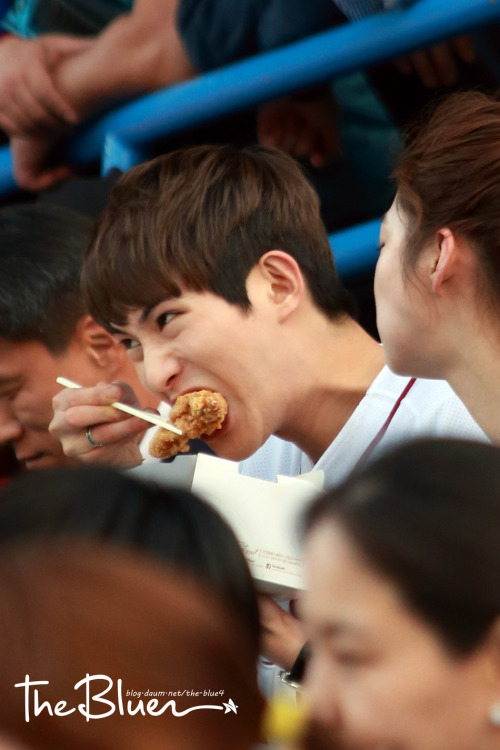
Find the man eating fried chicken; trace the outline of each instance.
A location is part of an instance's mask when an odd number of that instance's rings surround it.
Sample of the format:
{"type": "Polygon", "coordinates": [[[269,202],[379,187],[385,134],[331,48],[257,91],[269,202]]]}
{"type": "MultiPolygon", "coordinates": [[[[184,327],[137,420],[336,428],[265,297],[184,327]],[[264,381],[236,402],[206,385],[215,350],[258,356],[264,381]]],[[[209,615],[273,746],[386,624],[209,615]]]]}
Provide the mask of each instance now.
{"type": "MultiPolygon", "coordinates": [[[[184,395],[204,391],[221,394],[228,408],[220,428],[203,437],[218,456],[239,461],[241,473],[273,481],[278,473],[295,475],[313,468],[323,469],[327,487],[342,480],[360,460],[368,460],[384,447],[421,434],[485,438],[447,383],[396,376],[385,367],[383,349],[354,319],[354,305],[338,278],[326,232],[320,218],[318,198],[295,161],[278,150],[262,147],[199,146],[168,154],[128,171],[115,186],[84,261],[82,284],[90,313],[124,345],[146,390],[172,405],[184,395]]],[[[65,453],[90,461],[119,461],[120,452],[137,438],[137,422],[108,406],[120,396],[118,384],[63,391],[55,398],[51,432],[61,440],[65,453]],[[85,434],[89,424],[99,448],[90,447],[85,434]]],[[[302,644],[300,631],[291,617],[270,602],[262,608],[266,655],[275,663],[290,669],[302,644]]]]}

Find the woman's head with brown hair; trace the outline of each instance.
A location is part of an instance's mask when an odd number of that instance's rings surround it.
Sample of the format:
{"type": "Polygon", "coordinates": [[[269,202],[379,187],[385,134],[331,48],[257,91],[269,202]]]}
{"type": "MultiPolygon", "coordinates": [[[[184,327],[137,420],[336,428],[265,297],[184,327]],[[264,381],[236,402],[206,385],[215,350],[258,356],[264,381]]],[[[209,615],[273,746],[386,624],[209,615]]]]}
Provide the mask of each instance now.
{"type": "Polygon", "coordinates": [[[126,750],[167,748],[174,750],[210,749],[247,750],[258,737],[261,702],[256,683],[254,651],[247,634],[223,602],[180,573],[135,556],[82,542],[20,543],[0,552],[0,662],[3,666],[0,687],[0,730],[29,747],[54,750],[126,750]],[[35,689],[39,694],[39,704],[49,701],[53,716],[47,707],[36,717],[35,689]],[[30,681],[48,681],[26,689],[27,674],[30,681]],[[109,717],[87,719],[86,712],[94,716],[110,713],[109,717]]]}
{"type": "MultiPolygon", "coordinates": [[[[375,275],[375,293],[377,308],[377,323],[388,365],[397,373],[422,377],[446,379],[469,408],[469,370],[475,370],[479,361],[486,359],[491,370],[491,341],[497,348],[500,337],[498,312],[500,305],[500,108],[500,100],[482,93],[473,91],[450,95],[442,101],[405,150],[393,174],[397,185],[397,195],[382,223],[380,235],[380,256],[375,275]],[[473,354],[472,344],[485,347],[481,355],[473,354]],[[462,363],[468,358],[467,366],[461,370],[462,363]]],[[[473,413],[480,425],[490,434],[490,429],[481,416],[473,413]]]]}
{"type": "Polygon", "coordinates": [[[437,231],[445,227],[468,241],[475,251],[481,276],[494,300],[500,297],[500,189],[500,102],[498,98],[474,91],[450,95],[439,104],[428,121],[404,152],[393,174],[397,185],[397,204],[406,221],[407,235],[403,258],[405,268],[409,269],[413,267],[421,249],[431,240],[437,231]]]}

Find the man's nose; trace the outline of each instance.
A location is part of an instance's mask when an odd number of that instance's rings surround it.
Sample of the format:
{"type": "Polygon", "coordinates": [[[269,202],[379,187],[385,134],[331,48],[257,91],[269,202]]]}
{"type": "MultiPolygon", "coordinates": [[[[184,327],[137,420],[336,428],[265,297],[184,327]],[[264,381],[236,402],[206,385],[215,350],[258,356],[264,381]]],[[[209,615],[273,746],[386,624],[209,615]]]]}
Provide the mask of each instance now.
{"type": "Polygon", "coordinates": [[[143,384],[147,390],[162,397],[170,398],[175,389],[175,378],[179,374],[181,367],[179,360],[168,352],[150,349],[144,351],[142,366],[142,378],[143,384]]]}
{"type": "Polygon", "coordinates": [[[0,443],[4,443],[18,439],[21,435],[23,430],[21,423],[19,422],[11,408],[7,405],[0,405],[0,443]]]}

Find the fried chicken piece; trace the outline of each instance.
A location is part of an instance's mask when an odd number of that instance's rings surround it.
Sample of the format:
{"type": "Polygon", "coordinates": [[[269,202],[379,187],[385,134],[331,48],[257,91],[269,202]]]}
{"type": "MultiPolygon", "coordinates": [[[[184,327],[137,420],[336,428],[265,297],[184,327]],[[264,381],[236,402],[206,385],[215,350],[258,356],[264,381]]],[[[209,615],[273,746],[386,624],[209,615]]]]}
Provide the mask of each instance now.
{"type": "Polygon", "coordinates": [[[204,390],[185,394],[176,400],[169,416],[171,422],[184,432],[182,436],[160,427],[153,436],[149,446],[150,455],[159,458],[168,458],[180,452],[187,452],[189,448],[188,440],[210,435],[216,430],[220,428],[227,414],[227,403],[220,393],[204,390]]]}
{"type": "Polygon", "coordinates": [[[150,455],[156,458],[160,458],[165,459],[175,455],[180,452],[187,452],[189,448],[189,438],[184,435],[179,435],[160,426],[153,436],[149,444],[149,451],[150,455]]]}

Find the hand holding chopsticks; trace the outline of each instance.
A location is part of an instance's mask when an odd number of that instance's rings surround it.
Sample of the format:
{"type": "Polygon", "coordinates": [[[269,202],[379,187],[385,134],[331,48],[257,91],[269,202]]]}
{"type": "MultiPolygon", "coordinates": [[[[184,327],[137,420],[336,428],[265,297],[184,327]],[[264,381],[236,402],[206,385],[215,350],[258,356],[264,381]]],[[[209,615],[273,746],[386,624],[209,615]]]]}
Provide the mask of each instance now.
{"type": "MultiPolygon", "coordinates": [[[[155,425],[160,426],[177,434],[182,435],[182,431],[178,428],[170,423],[166,418],[136,408],[116,401],[110,404],[115,408],[121,411],[140,418],[155,425]]],[[[57,377],[56,380],[58,384],[68,388],[81,388],[81,385],[64,377],[57,377]]]]}

